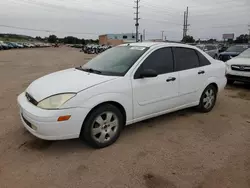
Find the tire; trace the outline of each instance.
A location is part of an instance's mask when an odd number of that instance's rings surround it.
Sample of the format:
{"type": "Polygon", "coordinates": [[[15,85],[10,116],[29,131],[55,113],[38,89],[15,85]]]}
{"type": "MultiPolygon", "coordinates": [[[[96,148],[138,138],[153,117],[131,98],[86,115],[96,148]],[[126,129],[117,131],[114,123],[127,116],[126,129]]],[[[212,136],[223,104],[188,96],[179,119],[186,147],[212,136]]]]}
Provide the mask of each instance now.
{"type": "Polygon", "coordinates": [[[214,59],[218,59],[218,55],[216,53],[214,56],[214,59]]]}
{"type": "Polygon", "coordinates": [[[227,80],[227,84],[229,85],[233,85],[234,84],[234,80],[227,80]]]}
{"type": "Polygon", "coordinates": [[[80,136],[80,139],[87,141],[88,144],[95,148],[103,148],[108,146],[114,143],[119,137],[121,132],[124,125],[124,118],[122,114],[119,109],[114,106],[110,104],[105,104],[100,106],[95,109],[88,115],[86,120],[84,121],[80,136]]]}
{"type": "Polygon", "coordinates": [[[199,105],[198,106],[198,110],[203,113],[206,113],[211,111],[215,105],[217,97],[217,89],[212,85],[210,85],[206,87],[201,96],[199,105]]]}

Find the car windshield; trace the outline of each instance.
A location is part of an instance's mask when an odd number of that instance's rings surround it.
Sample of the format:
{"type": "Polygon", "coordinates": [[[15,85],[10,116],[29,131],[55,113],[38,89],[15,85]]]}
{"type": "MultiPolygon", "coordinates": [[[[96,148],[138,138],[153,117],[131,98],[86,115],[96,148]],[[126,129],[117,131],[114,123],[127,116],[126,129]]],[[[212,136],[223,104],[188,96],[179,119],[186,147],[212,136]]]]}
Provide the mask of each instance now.
{"type": "Polygon", "coordinates": [[[248,46],[247,46],[241,45],[243,46],[232,46],[227,49],[226,52],[237,52],[241,53],[242,52],[248,48],[248,46]]]}
{"type": "Polygon", "coordinates": [[[248,49],[242,52],[238,57],[245,58],[250,58],[250,48],[248,48],[248,49]]]}
{"type": "Polygon", "coordinates": [[[95,57],[82,67],[82,69],[91,70],[94,72],[93,69],[94,70],[100,74],[106,75],[117,76],[124,76],[126,73],[137,60],[146,52],[148,48],[147,47],[137,46],[131,46],[127,45],[129,46],[120,46],[113,48],[110,49],[95,57]]]}
{"type": "Polygon", "coordinates": [[[215,46],[207,45],[204,47],[208,50],[215,50],[216,49],[215,46]]]}
{"type": "Polygon", "coordinates": [[[196,47],[202,50],[204,49],[204,46],[197,45],[196,47]]]}

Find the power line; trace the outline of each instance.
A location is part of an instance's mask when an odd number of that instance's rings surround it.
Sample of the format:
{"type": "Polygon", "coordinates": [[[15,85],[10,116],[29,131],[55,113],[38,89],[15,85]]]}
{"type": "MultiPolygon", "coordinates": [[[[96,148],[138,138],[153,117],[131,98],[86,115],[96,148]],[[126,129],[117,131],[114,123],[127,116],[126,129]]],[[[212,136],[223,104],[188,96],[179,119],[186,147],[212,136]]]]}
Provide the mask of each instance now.
{"type": "Polygon", "coordinates": [[[86,32],[80,32],[64,31],[65,32],[55,30],[47,29],[35,29],[23,27],[16,26],[6,25],[2,25],[1,23],[0,27],[10,28],[24,30],[32,31],[41,32],[45,32],[50,33],[48,32],[55,33],[61,33],[76,34],[85,34],[98,35],[98,33],[86,32]]]}

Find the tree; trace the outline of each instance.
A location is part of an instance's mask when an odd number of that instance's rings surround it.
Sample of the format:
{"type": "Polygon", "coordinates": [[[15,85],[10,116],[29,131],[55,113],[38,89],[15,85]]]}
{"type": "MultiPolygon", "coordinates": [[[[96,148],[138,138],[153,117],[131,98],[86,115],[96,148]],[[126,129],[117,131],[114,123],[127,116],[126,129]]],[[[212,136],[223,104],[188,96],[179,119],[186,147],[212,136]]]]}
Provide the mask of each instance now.
{"type": "Polygon", "coordinates": [[[85,39],[82,39],[81,42],[81,44],[85,45],[86,43],[85,39]]]}
{"type": "Polygon", "coordinates": [[[236,38],[235,43],[248,43],[249,39],[249,35],[245,34],[242,34],[236,38]]]}
{"type": "Polygon", "coordinates": [[[43,40],[40,36],[36,36],[35,39],[41,41],[43,40]]]}
{"type": "Polygon", "coordinates": [[[58,39],[56,35],[50,35],[48,38],[48,42],[52,43],[56,43],[58,39]]]}
{"type": "Polygon", "coordinates": [[[206,41],[209,43],[213,43],[218,41],[215,39],[210,39],[206,41]]]}
{"type": "Polygon", "coordinates": [[[192,36],[186,35],[188,36],[183,37],[182,42],[187,43],[194,43],[195,42],[195,38],[194,40],[193,36],[192,36]]]}

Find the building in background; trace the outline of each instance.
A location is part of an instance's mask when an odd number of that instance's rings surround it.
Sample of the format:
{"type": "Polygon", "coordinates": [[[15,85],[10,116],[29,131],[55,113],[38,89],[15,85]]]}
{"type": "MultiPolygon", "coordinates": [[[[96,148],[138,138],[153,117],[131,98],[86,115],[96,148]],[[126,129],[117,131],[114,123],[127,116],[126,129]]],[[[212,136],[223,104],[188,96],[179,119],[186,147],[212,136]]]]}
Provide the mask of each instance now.
{"type": "Polygon", "coordinates": [[[126,43],[130,43],[135,42],[136,38],[135,40],[135,34],[133,33],[124,33],[122,34],[108,34],[100,35],[99,38],[99,44],[102,45],[110,45],[114,46],[126,43]]]}

